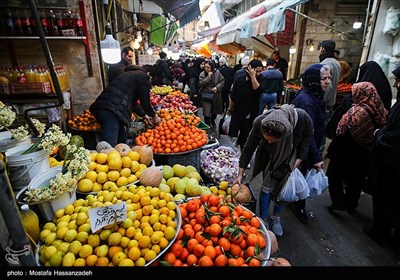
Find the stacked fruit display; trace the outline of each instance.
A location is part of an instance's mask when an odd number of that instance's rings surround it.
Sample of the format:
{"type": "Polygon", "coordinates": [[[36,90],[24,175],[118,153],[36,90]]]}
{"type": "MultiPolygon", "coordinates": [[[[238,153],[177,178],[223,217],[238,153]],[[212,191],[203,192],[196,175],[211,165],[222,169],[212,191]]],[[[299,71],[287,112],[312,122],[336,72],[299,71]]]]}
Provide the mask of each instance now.
{"type": "Polygon", "coordinates": [[[255,216],[253,212],[239,205],[235,205],[222,196],[218,196],[213,194],[208,194],[198,198],[194,198],[178,205],[182,219],[182,224],[176,239],[169,249],[164,253],[159,263],[164,265],[179,266],[262,266],[267,265],[271,250],[271,243],[267,230],[259,218],[255,216]]]}
{"type": "Polygon", "coordinates": [[[156,95],[167,95],[174,91],[174,89],[170,86],[153,86],[150,91],[152,93],[156,95]]]}
{"type": "Polygon", "coordinates": [[[147,145],[151,146],[154,153],[166,154],[186,152],[202,147],[207,143],[208,139],[206,132],[198,128],[194,125],[200,119],[192,114],[187,115],[177,110],[171,111],[161,110],[162,123],[151,129],[148,129],[135,138],[135,143],[140,146],[147,145]]]}
{"type": "Polygon", "coordinates": [[[163,108],[172,108],[177,109],[181,108],[182,109],[187,113],[194,112],[198,109],[197,108],[189,98],[186,94],[179,94],[175,95],[168,95],[163,98],[163,108]]]}
{"type": "Polygon", "coordinates": [[[96,195],[88,195],[85,200],[81,198],[61,209],[57,210],[52,221],[45,223],[40,233],[41,245],[39,251],[39,262],[45,266],[144,266],[148,265],[161,255],[176,237],[177,232],[180,228],[181,218],[171,195],[161,192],[159,188],[133,186],[128,187],[121,187],[114,191],[101,191],[96,195]],[[115,204],[126,203],[127,219],[114,223],[92,232],[89,214],[91,208],[114,205],[115,204]]]}
{"type": "Polygon", "coordinates": [[[107,146],[108,143],[100,142],[98,146],[104,145],[99,150],[99,152],[91,151],[91,161],[89,165],[89,170],[84,177],[78,182],[77,189],[78,192],[83,193],[97,192],[103,190],[114,190],[119,187],[128,185],[138,181],[140,179],[142,171],[146,169],[153,158],[151,149],[149,147],[150,152],[145,152],[146,148],[145,147],[139,150],[135,148],[131,149],[127,144],[119,144],[112,148],[111,146],[107,146]]]}
{"type": "Polygon", "coordinates": [[[101,125],[95,118],[87,108],[82,114],[74,116],[72,119],[68,120],[68,125],[74,129],[86,131],[89,130],[99,130],[101,129],[101,125]]]}

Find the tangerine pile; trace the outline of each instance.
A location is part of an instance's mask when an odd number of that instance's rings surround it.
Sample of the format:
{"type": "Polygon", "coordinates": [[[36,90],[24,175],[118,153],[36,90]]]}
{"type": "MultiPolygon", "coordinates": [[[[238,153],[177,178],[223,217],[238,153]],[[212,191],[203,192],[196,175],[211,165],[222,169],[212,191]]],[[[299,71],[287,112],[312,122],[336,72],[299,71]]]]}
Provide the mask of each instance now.
{"type": "Polygon", "coordinates": [[[178,119],[185,119],[188,125],[190,125],[195,126],[201,122],[201,118],[192,113],[190,114],[183,113],[178,109],[173,109],[163,108],[157,111],[157,115],[163,120],[178,119]]]}
{"type": "Polygon", "coordinates": [[[267,247],[267,242],[261,229],[260,219],[254,215],[254,213],[244,208],[240,205],[235,205],[230,202],[223,196],[218,196],[214,194],[203,195],[199,198],[195,198],[178,205],[182,218],[182,224],[176,239],[169,249],[163,254],[162,259],[159,264],[174,266],[261,266],[268,256],[264,256],[263,249],[267,247]]]}
{"type": "Polygon", "coordinates": [[[181,118],[172,118],[168,120],[163,119],[161,124],[152,129],[148,129],[135,138],[135,143],[139,146],[148,145],[152,147],[154,153],[176,153],[189,151],[204,146],[208,140],[206,132],[194,126],[188,125],[185,119],[181,118]]]}
{"type": "Polygon", "coordinates": [[[68,123],[72,128],[82,130],[97,130],[101,129],[101,125],[91,113],[87,108],[82,114],[74,116],[72,119],[68,120],[68,123]]]}

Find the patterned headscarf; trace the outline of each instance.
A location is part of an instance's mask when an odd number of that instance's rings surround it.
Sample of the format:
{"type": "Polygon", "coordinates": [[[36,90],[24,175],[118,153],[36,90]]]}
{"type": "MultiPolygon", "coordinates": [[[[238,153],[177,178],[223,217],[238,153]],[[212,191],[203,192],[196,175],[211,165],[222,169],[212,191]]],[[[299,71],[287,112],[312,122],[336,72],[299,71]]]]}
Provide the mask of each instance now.
{"type": "MultiPolygon", "coordinates": [[[[275,147],[274,152],[269,163],[264,171],[273,170],[277,167],[287,159],[291,153],[293,146],[293,132],[298,120],[298,115],[294,105],[290,104],[285,104],[280,107],[276,107],[276,109],[270,110],[266,117],[262,121],[262,123],[268,121],[279,122],[285,127],[285,131],[283,135],[279,141],[275,143],[275,147]]],[[[275,187],[278,183],[282,183],[271,177],[268,172],[265,172],[266,175],[264,179],[263,184],[264,191],[268,192],[275,187]]]]}
{"type": "Polygon", "coordinates": [[[302,82],[302,85],[304,89],[307,93],[315,95],[316,94],[320,95],[324,93],[323,92],[321,85],[321,68],[324,66],[321,64],[313,64],[304,70],[304,71],[301,78],[302,82]]]}
{"type": "Polygon", "coordinates": [[[352,91],[352,95],[354,103],[350,109],[343,115],[338,125],[337,134],[343,134],[348,130],[357,142],[366,148],[371,150],[374,140],[373,132],[378,128],[382,128],[386,122],[388,112],[384,107],[383,103],[373,84],[369,82],[361,82],[353,84],[352,91]]]}

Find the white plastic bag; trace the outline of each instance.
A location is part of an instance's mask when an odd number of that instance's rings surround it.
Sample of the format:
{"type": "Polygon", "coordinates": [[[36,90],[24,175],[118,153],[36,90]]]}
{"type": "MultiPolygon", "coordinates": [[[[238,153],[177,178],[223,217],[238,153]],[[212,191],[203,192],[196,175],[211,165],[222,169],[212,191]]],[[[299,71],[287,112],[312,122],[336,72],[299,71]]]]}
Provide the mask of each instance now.
{"type": "Polygon", "coordinates": [[[294,202],[308,197],[310,191],[303,175],[297,167],[290,175],[286,183],[285,184],[282,188],[277,198],[277,201],[286,202],[294,202]]]}
{"type": "Polygon", "coordinates": [[[312,169],[308,171],[305,177],[305,179],[308,185],[310,192],[309,196],[312,197],[317,197],[321,195],[327,188],[329,183],[328,182],[328,178],[325,174],[325,173],[322,169],[318,172],[316,169],[312,168],[312,169]]]}
{"type": "Polygon", "coordinates": [[[385,24],[383,29],[383,33],[390,34],[393,36],[395,36],[398,32],[400,25],[400,10],[392,7],[390,7],[387,12],[386,15],[385,24]]]}
{"type": "Polygon", "coordinates": [[[226,136],[228,134],[231,121],[231,115],[227,115],[226,114],[225,119],[222,125],[222,130],[223,128],[224,133],[226,133],[226,136]]]}

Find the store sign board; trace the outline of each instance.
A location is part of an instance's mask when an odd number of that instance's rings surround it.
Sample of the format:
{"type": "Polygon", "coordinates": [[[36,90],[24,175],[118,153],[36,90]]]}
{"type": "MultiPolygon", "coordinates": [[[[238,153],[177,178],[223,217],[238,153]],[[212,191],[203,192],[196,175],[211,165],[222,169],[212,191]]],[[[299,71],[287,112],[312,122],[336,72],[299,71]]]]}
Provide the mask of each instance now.
{"type": "Polygon", "coordinates": [[[138,58],[138,64],[139,66],[148,65],[154,65],[159,57],[158,55],[139,55],[138,58]]]}

